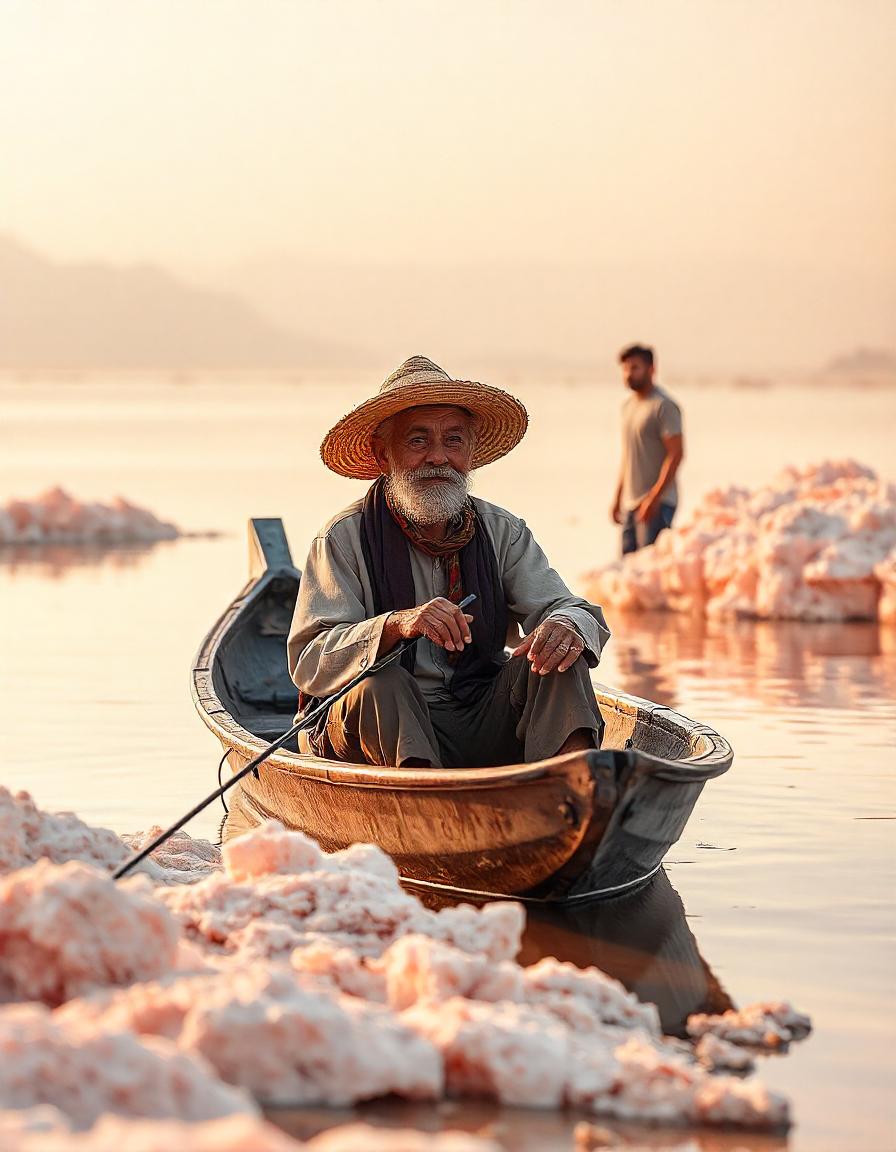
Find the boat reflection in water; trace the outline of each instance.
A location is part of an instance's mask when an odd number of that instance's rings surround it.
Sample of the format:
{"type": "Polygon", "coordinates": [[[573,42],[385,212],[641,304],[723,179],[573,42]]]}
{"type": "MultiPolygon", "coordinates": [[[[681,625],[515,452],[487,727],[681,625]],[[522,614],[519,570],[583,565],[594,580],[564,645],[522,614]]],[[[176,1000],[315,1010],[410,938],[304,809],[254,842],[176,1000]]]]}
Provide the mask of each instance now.
{"type": "Polygon", "coordinates": [[[595,966],[622,983],[641,1000],[658,1006],[663,1032],[684,1037],[687,1017],[694,1012],[720,1013],[732,1008],[734,1004],[700,954],[697,942],[687,922],[683,904],[664,870],[660,870],[649,884],[636,893],[613,900],[561,906],[527,905],[527,920],[519,960],[525,966],[549,955],[582,967],[595,966]]]}
{"type": "MultiPolygon", "coordinates": [[[[526,901],[526,926],[518,959],[523,966],[532,964],[547,956],[583,967],[594,966],[616,979],[642,1000],[657,1004],[664,1033],[684,1037],[687,1017],[694,1012],[725,1012],[734,1004],[702,957],[695,938],[688,925],[683,904],[662,868],[646,886],[631,894],[611,899],[570,903],[526,901]]],[[[456,901],[409,883],[407,887],[430,908],[444,907],[456,901]]]]}

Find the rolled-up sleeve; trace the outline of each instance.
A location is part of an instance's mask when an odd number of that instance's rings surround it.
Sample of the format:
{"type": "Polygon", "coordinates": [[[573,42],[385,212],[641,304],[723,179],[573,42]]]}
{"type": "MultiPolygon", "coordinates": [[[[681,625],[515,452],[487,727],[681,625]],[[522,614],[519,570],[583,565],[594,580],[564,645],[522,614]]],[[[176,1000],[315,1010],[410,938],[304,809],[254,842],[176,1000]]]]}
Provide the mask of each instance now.
{"type": "Polygon", "coordinates": [[[503,570],[503,584],[509,610],[517,619],[526,635],[548,618],[561,618],[575,628],[585,643],[584,655],[590,667],[596,666],[610,634],[601,608],[571,593],[559,575],[549,564],[543,551],[524,522],[519,520],[507,547],[503,570]]]}
{"type": "Polygon", "coordinates": [[[336,691],[375,660],[387,614],[368,618],[364,602],[364,592],[356,565],[329,533],[314,539],[302,576],[288,644],[289,673],[300,690],[310,695],[323,697],[336,691]]]}

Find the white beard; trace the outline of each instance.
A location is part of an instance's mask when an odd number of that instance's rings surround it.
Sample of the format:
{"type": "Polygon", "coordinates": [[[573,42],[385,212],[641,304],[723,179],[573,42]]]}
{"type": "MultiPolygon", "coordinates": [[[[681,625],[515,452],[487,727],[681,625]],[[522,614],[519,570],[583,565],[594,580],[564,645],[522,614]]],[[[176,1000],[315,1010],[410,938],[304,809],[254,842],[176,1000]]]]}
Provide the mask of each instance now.
{"type": "Polygon", "coordinates": [[[426,526],[451,521],[460,515],[468,498],[470,485],[469,477],[447,465],[441,466],[425,466],[410,471],[393,471],[386,480],[392,501],[400,512],[415,524],[426,526]],[[420,480],[433,477],[444,477],[448,482],[432,486],[423,485],[420,480]]]}

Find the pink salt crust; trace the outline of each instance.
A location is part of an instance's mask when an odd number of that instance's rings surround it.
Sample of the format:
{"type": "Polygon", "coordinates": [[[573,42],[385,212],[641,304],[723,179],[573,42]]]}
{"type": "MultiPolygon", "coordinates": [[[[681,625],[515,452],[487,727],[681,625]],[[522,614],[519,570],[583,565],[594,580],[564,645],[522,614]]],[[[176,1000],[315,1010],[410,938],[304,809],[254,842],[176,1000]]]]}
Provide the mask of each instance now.
{"type": "Polygon", "coordinates": [[[796,1039],[803,1039],[811,1030],[811,1022],[808,1017],[798,1012],[787,1002],[771,1002],[751,1005],[739,1010],[732,1009],[721,1015],[710,1015],[696,1014],[689,1017],[687,1023],[688,1034],[696,1038],[712,1035],[731,1044],[766,1049],[777,1049],[796,1039]]]}
{"type": "Polygon", "coordinates": [[[12,500],[0,506],[0,544],[34,544],[57,543],[114,544],[132,542],[144,542],[173,539],[181,535],[175,525],[158,519],[152,512],[134,505],[120,497],[115,497],[109,504],[81,501],[56,486],[30,501],[12,500]]]}
{"type": "MultiPolygon", "coordinates": [[[[121,837],[112,831],[86,824],[73,813],[49,813],[39,809],[27,792],[12,793],[0,785],[0,875],[29,866],[42,858],[58,864],[73,860],[89,863],[110,872],[161,830],[154,827],[147,832],[121,837]]],[[[222,867],[220,850],[207,841],[194,839],[181,830],[134,870],[146,873],[155,884],[189,883],[222,867]]]]}
{"type": "Polygon", "coordinates": [[[154,897],[149,882],[143,877],[117,885],[93,866],[73,861],[57,866],[45,860],[0,878],[0,1000],[41,1000],[53,1007],[96,986],[121,985],[152,978],[169,969],[173,963],[180,934],[172,915],[154,897]]]}
{"type": "MultiPolygon", "coordinates": [[[[0,923],[10,946],[0,948],[0,975],[8,995],[44,999],[55,1011],[37,1005],[0,1007],[0,1051],[10,1055],[0,1076],[0,1109],[54,1103],[78,1126],[90,1123],[105,1111],[196,1120],[252,1108],[252,1096],[268,1102],[346,1104],[391,1093],[420,1100],[472,1094],[529,1107],[579,1107],[598,1115],[663,1122],[778,1126],[787,1123],[787,1103],[754,1083],[712,1075],[687,1051],[660,1035],[657,1013],[597,969],[581,970],[550,958],[525,969],[514,962],[524,921],[521,907],[508,902],[431,912],[401,889],[393,863],[369,844],[328,855],[306,837],[271,822],[224,847],[224,868],[190,885],[152,888],[146,877],[118,884],[91,864],[41,862],[0,879],[0,923]]],[[[41,843],[32,839],[28,852],[41,854],[41,843]]]]}
{"type": "Polygon", "coordinates": [[[289,958],[294,948],[318,942],[347,947],[361,956],[379,956],[397,937],[416,932],[449,942],[466,951],[484,953],[491,962],[513,958],[518,949],[524,918],[521,906],[507,902],[487,905],[481,911],[468,906],[431,912],[400,888],[397,869],[389,857],[373,845],[359,845],[328,855],[302,833],[288,832],[275,821],[223,845],[224,872],[214,874],[196,884],[158,894],[180,921],[189,940],[219,956],[238,954],[241,960],[289,958]]]}
{"type": "Polygon", "coordinates": [[[151,1118],[171,1117],[190,1122],[211,1119],[237,1112],[258,1113],[250,1096],[220,1080],[200,1057],[177,1049],[171,1042],[155,1037],[138,1037],[134,1033],[83,1028],[77,1021],[62,1019],[39,1004],[19,1004],[0,1008],[0,1109],[26,1109],[46,1103],[58,1108],[75,1127],[89,1127],[107,1112],[151,1118]]]}
{"type": "Polygon", "coordinates": [[[850,618],[896,621],[896,486],[880,481],[872,470],[848,460],[785,470],[771,484],[754,492],[734,487],[713,491],[704,498],[687,522],[661,534],[655,545],[587,574],[588,596],[604,604],[627,610],[665,609],[683,612],[701,611],[712,616],[841,621],[850,618]]]}
{"type": "Polygon", "coordinates": [[[710,1070],[751,1071],[755,1065],[755,1060],[749,1051],[742,1047],[718,1036],[711,1032],[706,1032],[700,1038],[694,1048],[697,1059],[710,1070]]]}

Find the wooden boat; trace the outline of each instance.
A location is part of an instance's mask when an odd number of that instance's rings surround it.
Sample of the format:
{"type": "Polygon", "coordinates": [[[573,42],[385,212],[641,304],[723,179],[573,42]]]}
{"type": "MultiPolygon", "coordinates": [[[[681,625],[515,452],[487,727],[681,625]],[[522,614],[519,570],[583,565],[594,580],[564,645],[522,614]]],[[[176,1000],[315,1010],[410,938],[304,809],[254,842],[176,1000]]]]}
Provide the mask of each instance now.
{"type": "MultiPolygon", "coordinates": [[[[715,731],[665,707],[598,685],[594,691],[606,724],[603,747],[536,763],[472,769],[392,769],[327,761],[281,749],[228,793],[230,808],[223,830],[225,841],[271,817],[309,834],[328,852],[359,842],[375,842],[393,858],[407,886],[477,898],[501,896],[567,902],[618,894],[643,884],[658,870],[667,851],[680,836],[706,781],[727,771],[733,758],[729,743],[715,731]]],[[[230,769],[235,773],[292,725],[298,694],[288,675],[285,645],[300,581],[280,519],[258,519],[250,523],[250,581],[203,640],[192,671],[194,701],[206,724],[222,743],[230,769]]]]}

